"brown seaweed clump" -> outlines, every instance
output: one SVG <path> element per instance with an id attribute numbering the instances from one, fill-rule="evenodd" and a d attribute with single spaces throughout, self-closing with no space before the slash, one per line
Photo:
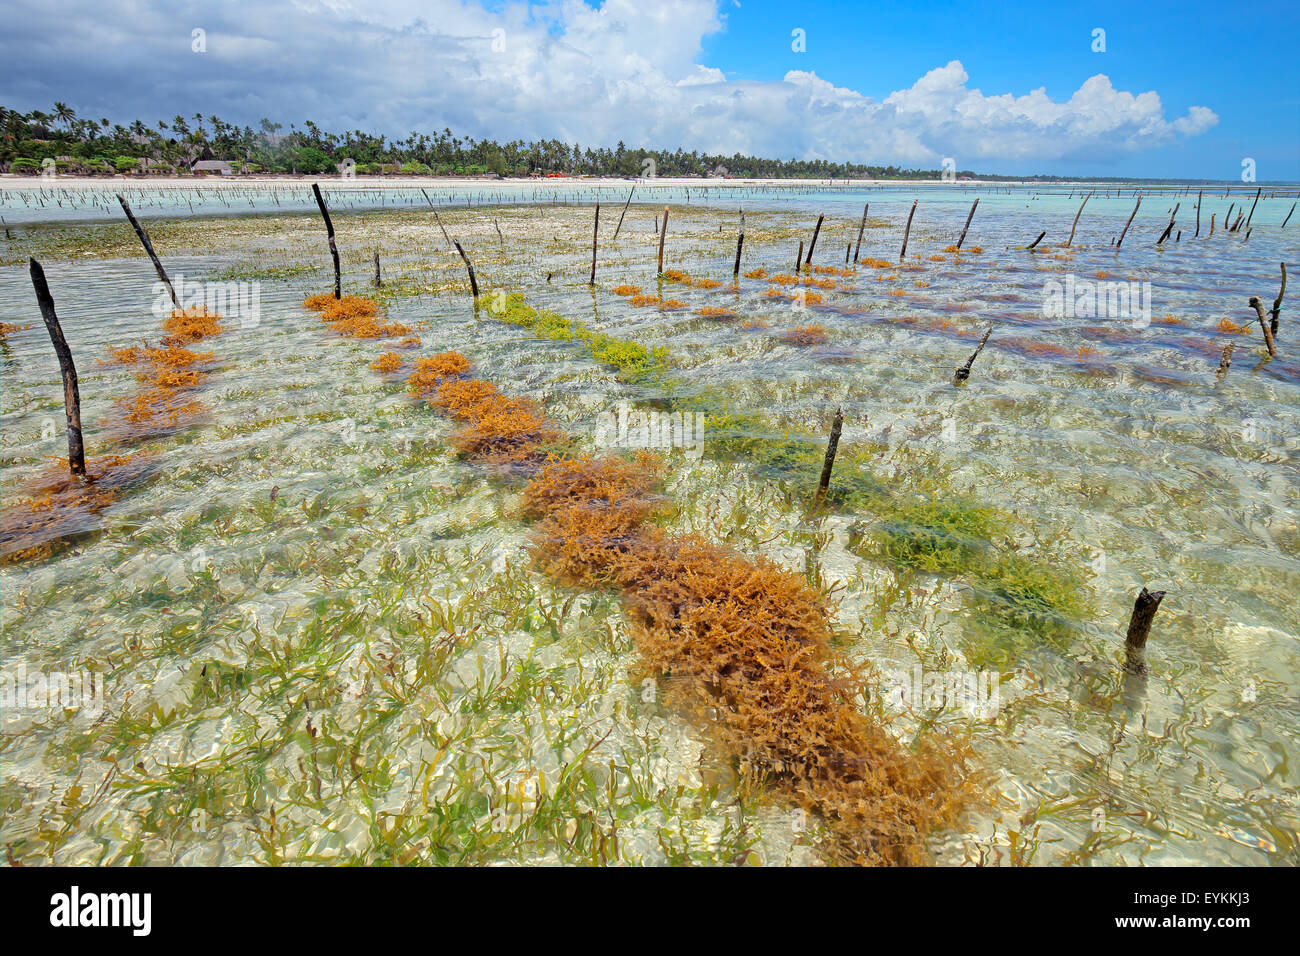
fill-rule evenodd
<path id="1" fill-rule="evenodd" d="M 163 323 L 163 328 L 168 334 L 161 339 L 160 347 L 143 345 L 109 349 L 111 361 L 133 366 L 142 390 L 135 396 L 116 400 L 125 421 L 139 434 L 175 428 L 183 418 L 196 414 L 202 407 L 186 394 L 203 383 L 213 356 L 212 352 L 200 353 L 184 347 L 224 332 L 219 314 L 201 306 L 173 311 Z"/>
<path id="2" fill-rule="evenodd" d="M 566 583 L 618 588 L 624 595 L 640 654 L 655 671 L 684 680 L 722 748 L 740 758 L 743 770 L 774 785 L 797 805 L 822 815 L 832 837 L 827 853 L 838 862 L 914 864 L 925 860 L 923 838 L 927 833 L 956 823 L 978 784 L 965 772 L 968 753 L 960 744 L 929 742 L 909 750 L 861 710 L 856 700 L 869 694 L 867 675 L 832 649 L 829 611 L 800 577 L 762 558 L 755 561 L 694 536 L 674 538 L 645 521 L 658 504 L 651 492 L 661 475 L 658 465 L 644 455 L 632 461 L 616 458 L 561 460 L 542 468 L 524 492 L 525 512 L 539 518 L 536 553 L 540 566 Z"/>
<path id="3" fill-rule="evenodd" d="M 559 438 L 544 416 L 530 401 L 502 396 L 490 383 L 460 378 L 469 368 L 469 359 L 457 352 L 446 352 L 416 361 L 416 369 L 408 379 L 408 390 L 413 394 L 425 396 L 435 405 L 449 412 L 465 426 L 451 436 L 451 443 L 464 454 L 502 464 L 512 465 L 537 461 L 544 457 L 542 446 Z"/>
<path id="4" fill-rule="evenodd" d="M 304 307 L 319 313 L 323 321 L 334 331 L 343 336 L 362 339 L 395 338 L 411 337 L 412 329 L 399 323 L 383 323 L 379 322 L 380 305 L 369 297 L 349 295 L 336 299 L 330 294 L 318 294 L 309 297 L 303 302 Z"/>
<path id="5" fill-rule="evenodd" d="M 116 500 L 121 490 L 141 477 L 149 463 L 149 455 L 136 454 L 123 456 L 106 456 L 86 462 L 86 476 L 77 477 L 70 475 L 68 459 L 57 459 L 35 483 L 26 501 L 15 507 L 6 508 L 0 522 L 0 566 L 49 557 L 57 548 L 96 528 L 98 514 Z"/>
<path id="6" fill-rule="evenodd" d="M 805 326 L 799 326 L 781 335 L 780 339 L 785 343 L 796 346 L 807 346 L 826 343 L 828 339 L 827 330 L 818 323 Z"/>

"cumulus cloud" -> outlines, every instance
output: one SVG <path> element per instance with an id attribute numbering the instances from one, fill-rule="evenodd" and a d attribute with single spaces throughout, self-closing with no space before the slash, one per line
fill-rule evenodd
<path id="1" fill-rule="evenodd" d="M 704 39 L 726 27 L 717 0 L 607 0 L 595 8 L 577 0 L 532 4 L 511 1 L 490 11 L 463 0 L 280 0 L 182 7 L 159 0 L 71 0 L 55 12 L 36 0 L 9 0 L 11 30 L 0 41 L 0 101 L 19 108 L 44 108 L 55 99 L 69 101 L 85 115 L 154 120 L 215 110 L 225 121 L 254 125 L 260 116 L 396 135 L 448 126 L 463 135 L 501 139 L 557 138 L 571 143 L 695 148 L 714 152 L 934 166 L 950 155 L 963 168 L 994 168 L 998 162 L 1105 161 L 1204 133 L 1219 121 L 1213 110 L 1200 106 L 1167 120 L 1158 93 L 1117 91 L 1105 75 L 1089 77 L 1065 102 L 1053 101 L 1044 90 L 984 94 L 955 59 L 878 100 L 805 70 L 767 81 L 735 81 L 700 61 Z M 207 53 L 190 52 L 192 29 L 206 30 Z"/>

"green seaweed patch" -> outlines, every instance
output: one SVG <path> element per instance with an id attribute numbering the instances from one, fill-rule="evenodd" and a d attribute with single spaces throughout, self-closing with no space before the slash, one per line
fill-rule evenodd
<path id="1" fill-rule="evenodd" d="M 499 321 L 526 328 L 541 338 L 558 341 L 583 340 L 595 361 L 617 368 L 621 379 L 636 382 L 654 378 L 667 387 L 666 375 L 670 364 L 670 353 L 666 347 L 648 347 L 635 341 L 593 331 L 581 322 L 568 319 L 558 313 L 529 306 L 521 293 L 504 294 L 495 291 L 487 296 L 487 312 Z"/>
<path id="2" fill-rule="evenodd" d="M 895 504 L 881 522 L 862 537 L 857 549 L 861 553 L 893 565 L 936 573 L 956 574 L 969 568 L 990 550 L 997 514 L 994 510 L 961 500 L 931 500 Z"/>
<path id="3" fill-rule="evenodd" d="M 1027 650 L 1043 646 L 1059 652 L 1067 650 L 1075 636 L 1078 621 L 1085 619 L 1092 611 L 1083 582 L 1076 573 L 1048 562 L 1019 554 L 1004 554 L 975 575 L 966 603 L 973 613 L 973 627 L 967 629 L 964 653 L 971 664 L 980 667 L 1005 667 Z"/>

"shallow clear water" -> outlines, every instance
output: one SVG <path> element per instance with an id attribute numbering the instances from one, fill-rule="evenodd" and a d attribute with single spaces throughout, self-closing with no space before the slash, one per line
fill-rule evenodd
<path id="1" fill-rule="evenodd" d="M 591 207 L 542 205 L 442 208 L 443 223 L 474 257 L 480 280 L 614 335 L 669 348 L 676 395 L 700 393 L 766 420 L 769 434 L 825 435 L 836 405 L 845 410 L 844 447 L 866 449 L 871 472 L 897 489 L 974 501 L 1013 517 L 1011 550 L 1077 571 L 1086 600 L 1067 643 L 1023 648 L 1001 668 L 1000 707 L 991 721 L 945 711 L 938 719 L 968 727 L 1004 801 L 933 841 L 938 862 L 1294 864 L 1296 860 L 1297 594 L 1297 482 L 1300 459 L 1296 340 L 1284 301 L 1276 357 L 1269 360 L 1247 298 L 1276 296 L 1279 261 L 1296 262 L 1300 221 L 1279 228 L 1294 198 L 1261 199 L 1250 238 L 1205 233 L 1240 196 L 1205 198 L 1201 238 L 1191 239 L 1194 196 L 1147 196 L 1119 253 L 1110 244 L 1132 211 L 1132 195 L 1090 199 L 1070 251 L 1061 248 L 1081 199 L 1067 190 L 1002 192 L 960 186 L 694 195 L 633 203 L 616 244 L 609 238 L 622 202 L 604 197 L 597 290 L 589 291 Z M 0 839 L 19 862 L 384 861 L 727 861 L 747 847 L 766 864 L 817 862 L 809 841 L 779 802 L 738 800 L 724 759 L 646 683 L 613 596 L 560 589 L 528 567 L 514 484 L 488 478 L 447 450 L 448 423 L 367 367 L 381 347 L 330 336 L 300 301 L 330 282 L 320 221 L 305 202 L 292 215 L 156 220 L 155 242 L 173 274 L 260 280 L 261 317 L 205 343 L 217 367 L 198 395 L 207 411 L 176 434 L 151 441 L 154 473 L 103 513 L 91 538 L 52 559 L 1 571 L 3 667 L 106 673 L 105 713 L 5 710 Z M 886 671 L 974 669 L 974 629 L 964 573 L 933 575 L 863 556 L 853 536 L 883 517 L 842 509 L 814 526 L 786 484 L 742 462 L 671 454 L 672 525 L 771 556 L 833 589 L 845 648 Z M 590 435 L 600 412 L 659 398 L 659 386 L 623 384 L 579 344 L 541 340 L 471 308 L 459 259 L 418 204 L 398 191 L 387 208 L 336 216 L 348 285 L 362 291 L 378 248 L 390 286 L 429 291 L 390 299 L 390 319 L 420 328 L 421 355 L 455 347 L 504 390 L 537 398 L 569 433 Z M 158 337 L 148 260 L 95 256 L 121 226 L 89 223 L 74 257 L 42 259 L 80 374 L 89 455 L 121 453 L 112 402 L 136 389 L 129 371 L 95 365 L 108 347 Z M 4 342 L 3 495 L 8 510 L 48 457 L 64 453 L 57 368 L 21 261 L 63 230 L 15 225 L 0 273 L 0 321 L 32 326 Z M 747 212 L 743 268 L 785 273 L 823 211 L 814 265 L 840 265 L 870 201 L 862 255 L 896 262 L 911 201 L 920 196 L 904 269 L 859 267 L 810 305 L 770 298 L 761 278 L 728 287 L 740 205 Z M 1150 281 L 1151 319 L 1044 316 L 1049 282 Z M 1116 668 L 1133 597 L 1144 584 L 1167 591 L 1152 633 L 1146 682 L 1125 681 Z M 664 265 L 726 282 L 713 291 L 655 279 L 655 211 L 672 202 Z M 624 282 L 683 301 L 682 310 L 637 309 L 611 289 Z M 815 321 L 828 332 L 824 345 L 788 346 L 778 334 Z M 990 325 L 994 331 L 963 388 L 951 380 Z M 6 223 L 38 218 L 9 191 L 0 190 Z M 979 195 L 965 256 L 945 254 Z M 1155 246 L 1176 201 L 1182 238 Z M 1215 376 L 1226 341 L 1238 343 L 1229 372 Z M 729 306 L 737 320 L 702 318 L 701 306 Z M 529 802 L 530 787 L 547 792 L 549 818 Z M 1024 250 L 1042 230 L 1050 249 Z M 91 201 L 63 218 L 90 218 Z"/>

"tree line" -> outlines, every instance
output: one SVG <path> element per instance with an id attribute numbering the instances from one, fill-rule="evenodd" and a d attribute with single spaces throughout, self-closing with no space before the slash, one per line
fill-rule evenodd
<path id="1" fill-rule="evenodd" d="M 943 171 L 856 163 L 699 153 L 695 151 L 630 148 L 620 141 L 615 147 L 584 147 L 554 139 L 506 142 L 457 136 L 448 128 L 432 133 L 413 131 L 402 140 L 355 130 L 339 133 L 325 131 L 310 119 L 288 127 L 263 117 L 256 128 L 227 123 L 215 115 L 176 116 L 150 125 L 138 119 L 127 125 L 81 116 L 64 102 L 55 102 L 51 111 L 20 112 L 0 105 L 0 170 L 38 174 L 52 159 L 58 171 L 85 174 L 188 172 L 194 162 L 204 159 L 226 161 L 236 173 L 334 173 L 348 159 L 360 174 L 533 176 L 537 175 L 663 177 L 726 175 L 741 178 L 800 179 L 939 179 Z M 1055 176 L 1005 176 L 950 170 L 949 175 L 990 180 L 1058 180 Z"/>

